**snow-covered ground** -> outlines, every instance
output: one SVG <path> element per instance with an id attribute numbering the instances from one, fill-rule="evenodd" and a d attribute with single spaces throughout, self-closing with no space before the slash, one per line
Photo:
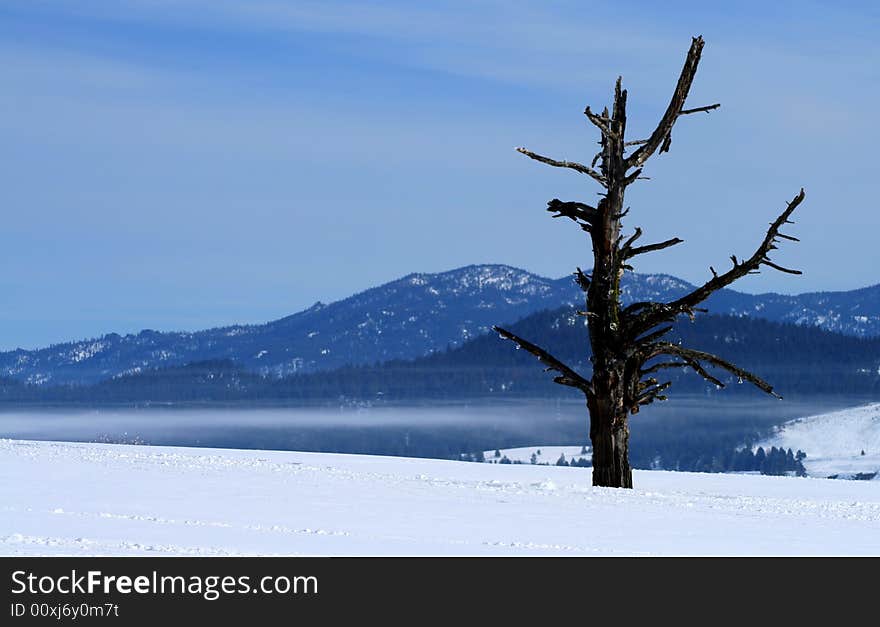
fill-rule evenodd
<path id="1" fill-rule="evenodd" d="M 794 420 L 785 424 L 769 439 L 759 444 L 768 450 L 771 446 L 803 450 L 808 456 L 803 462 L 809 476 L 824 477 L 835 475 L 845 478 L 860 474 L 868 475 L 880 472 L 880 403 L 868 405 Z M 874 479 L 880 481 L 880 473 Z"/>
<path id="2" fill-rule="evenodd" d="M 592 488 L 588 469 L 529 465 L 508 465 L 332 454 L 0 440 L 0 555 L 231 555 L 303 554 L 312 555 L 682 555 L 833 554 L 880 555 L 880 482 L 645 471 L 635 472 L 636 490 Z"/>

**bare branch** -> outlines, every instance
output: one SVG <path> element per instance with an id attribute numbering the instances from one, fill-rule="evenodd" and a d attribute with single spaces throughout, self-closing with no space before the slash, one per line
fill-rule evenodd
<path id="1" fill-rule="evenodd" d="M 676 245 L 685 241 L 678 238 L 673 238 L 662 242 L 633 248 L 632 248 L 626 252 L 626 258 L 631 258 L 637 255 L 660 250 Z"/>
<path id="2" fill-rule="evenodd" d="M 642 236 L 642 231 L 640 227 L 636 227 L 634 233 L 619 249 L 623 253 L 629 250 L 634 242 Z M 621 255 L 625 258 L 627 256 Z"/>
<path id="3" fill-rule="evenodd" d="M 649 177 L 644 177 L 640 176 L 643 168 L 638 168 L 631 174 L 624 177 L 623 181 L 623 185 L 627 186 L 639 179 L 644 179 Z"/>
<path id="4" fill-rule="evenodd" d="M 589 232 L 593 224 L 598 218 L 599 214 L 598 209 L 587 204 L 576 202 L 564 202 L 557 199 L 553 199 L 548 202 L 547 211 L 555 213 L 554 218 L 563 217 L 567 217 L 576 222 L 578 222 L 585 231 Z"/>
<path id="5" fill-rule="evenodd" d="M 585 393 L 592 393 L 592 384 L 576 372 L 539 347 L 498 326 L 492 328 L 504 338 L 513 341 L 516 345 L 537 357 L 549 370 L 553 370 L 561 374 L 553 379 L 556 383 L 580 389 Z"/>
<path id="6" fill-rule="evenodd" d="M 681 368 L 686 368 L 689 364 L 683 361 L 678 361 L 674 362 L 659 362 L 647 368 L 639 370 L 639 375 L 642 376 L 656 372 L 662 369 Z"/>
<path id="7" fill-rule="evenodd" d="M 766 265 L 782 272 L 797 275 L 803 274 L 803 272 L 799 270 L 790 269 L 778 265 L 772 262 L 767 258 L 765 258 L 760 262 L 764 265 Z"/>
<path id="8" fill-rule="evenodd" d="M 700 362 L 705 362 L 728 371 L 740 378 L 748 381 L 766 393 L 781 399 L 779 395 L 774 392 L 771 385 L 756 375 L 711 353 L 686 348 L 667 342 L 656 342 L 648 356 L 649 358 L 661 355 L 672 355 L 682 359 L 705 379 L 721 387 L 725 387 L 721 381 L 710 374 L 701 366 Z"/>
<path id="9" fill-rule="evenodd" d="M 724 384 L 720 380 L 708 373 L 697 360 L 692 358 L 681 356 L 684 362 L 663 362 L 640 371 L 642 376 L 653 372 L 662 368 L 668 368 L 674 365 L 682 366 L 691 368 L 705 379 L 718 386 L 723 388 Z"/>
<path id="10" fill-rule="evenodd" d="M 623 137 L 625 133 L 626 117 L 627 90 L 622 89 L 622 76 L 619 75 L 615 83 L 613 108 L 612 115 L 615 125 L 613 128 L 616 134 L 610 138 L 623 142 Z"/>
<path id="11" fill-rule="evenodd" d="M 740 278 L 758 270 L 762 264 L 792 273 L 799 272 L 786 269 L 771 262 L 766 257 L 778 235 L 780 227 L 789 221 L 788 219 L 806 195 L 802 188 L 784 210 L 770 226 L 763 240 L 755 252 L 750 258 L 741 261 L 734 255 L 730 256 L 734 266 L 728 271 L 722 274 L 713 273 L 712 279 L 675 301 L 664 304 L 644 304 L 642 310 L 631 323 L 636 333 L 640 333 L 665 321 L 671 321 L 679 314 L 692 312 L 697 305 L 705 300 L 713 293 L 729 285 Z M 623 313 L 631 313 L 627 307 Z"/>
<path id="12" fill-rule="evenodd" d="M 684 115 L 696 113 L 701 112 L 705 112 L 707 113 L 720 107 L 720 103 L 716 103 L 711 105 L 689 109 L 684 109 L 679 112 L 679 115 Z"/>
<path id="13" fill-rule="evenodd" d="M 660 384 L 654 385 L 643 392 L 636 397 L 636 406 L 630 409 L 631 413 L 636 413 L 639 405 L 646 405 L 650 404 L 656 400 L 662 401 L 667 400 L 667 396 L 660 394 L 672 384 L 671 380 Z"/>
<path id="14" fill-rule="evenodd" d="M 665 142 L 667 150 L 670 133 L 677 119 L 681 113 L 697 70 L 704 43 L 702 37 L 695 37 L 692 42 L 674 92 L 667 109 L 656 128 L 646 142 L 625 161 L 626 168 L 639 167 Z"/>
<path id="15" fill-rule="evenodd" d="M 607 181 L 603 175 L 589 167 L 576 162 L 560 161 L 549 158 L 530 151 L 524 148 L 518 147 L 517 151 L 537 161 L 556 167 L 568 168 L 590 176 L 602 185 L 607 187 Z"/>
<path id="16" fill-rule="evenodd" d="M 583 112 L 587 117 L 603 134 L 616 139 L 616 135 L 610 128 L 611 119 L 608 118 L 607 115 L 603 117 L 592 112 L 588 105 Z"/>
<path id="17" fill-rule="evenodd" d="M 635 349 L 646 346 L 657 340 L 673 329 L 672 325 L 668 325 L 660 328 L 637 339 L 633 343 Z"/>
<path id="18" fill-rule="evenodd" d="M 580 267 L 576 267 L 575 280 L 578 285 L 584 292 L 588 291 L 591 280 L 589 276 L 584 273 L 583 272 Z"/>

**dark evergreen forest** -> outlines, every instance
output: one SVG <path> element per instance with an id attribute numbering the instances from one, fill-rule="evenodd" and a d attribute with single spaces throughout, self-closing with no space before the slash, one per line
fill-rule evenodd
<path id="1" fill-rule="evenodd" d="M 155 402 L 279 402 L 392 401 L 427 399 L 572 397 L 571 391 L 552 384 L 549 377 L 536 367 L 532 356 L 523 351 L 514 351 L 493 333 L 476 338 L 460 346 L 414 360 L 401 360 L 270 379 L 247 371 L 228 360 L 205 361 L 178 367 L 153 370 L 106 380 L 91 386 L 35 386 L 0 378 L 0 403 L 95 404 L 121 404 Z M 702 316 L 691 322 L 686 320 L 676 325 L 673 340 L 723 356 L 771 382 L 780 394 L 841 394 L 880 395 L 880 339 L 846 336 L 817 329 L 745 317 Z M 518 335 L 532 338 L 588 376 L 590 372 L 587 333 L 582 318 L 567 309 L 536 313 L 510 326 Z M 711 392 L 714 387 L 689 371 L 668 371 L 677 392 Z M 728 385 L 727 394 L 754 394 L 724 372 L 712 372 Z"/>

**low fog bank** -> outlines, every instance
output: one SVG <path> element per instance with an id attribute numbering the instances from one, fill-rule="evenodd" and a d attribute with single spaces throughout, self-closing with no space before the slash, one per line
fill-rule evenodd
<path id="1" fill-rule="evenodd" d="M 59 409 L 0 411 L 0 438 L 47 440 L 353 453 L 455 459 L 475 451 L 533 445 L 580 445 L 588 443 L 586 405 L 575 398 L 570 401 L 547 400 L 483 403 L 470 402 L 422 405 L 394 405 L 297 408 L 164 408 L 80 410 Z M 768 398 L 726 398 L 717 396 L 680 396 L 644 409 L 632 419 L 632 454 L 644 467 L 658 457 L 681 456 L 676 451 L 701 448 L 730 448 L 768 433 L 772 427 L 791 419 L 860 404 L 864 399 L 837 397 L 776 400 Z"/>

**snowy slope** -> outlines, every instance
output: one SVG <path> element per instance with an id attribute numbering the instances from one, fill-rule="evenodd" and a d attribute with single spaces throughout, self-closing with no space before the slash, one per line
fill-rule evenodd
<path id="1" fill-rule="evenodd" d="M 848 477 L 861 473 L 877 473 L 880 469 L 880 403 L 797 419 L 784 424 L 768 441 L 759 444 L 766 449 L 772 446 L 804 450 L 809 455 L 803 463 L 809 475 L 823 477 L 834 475 Z"/>
<path id="2" fill-rule="evenodd" d="M 592 488 L 586 469 L 328 454 L 109 445 L 0 440 L 0 554 L 177 555 L 282 554 L 335 555 L 463 555 L 880 554 L 880 482 L 852 482 L 745 475 L 719 475 L 636 471 L 636 491 Z"/>

